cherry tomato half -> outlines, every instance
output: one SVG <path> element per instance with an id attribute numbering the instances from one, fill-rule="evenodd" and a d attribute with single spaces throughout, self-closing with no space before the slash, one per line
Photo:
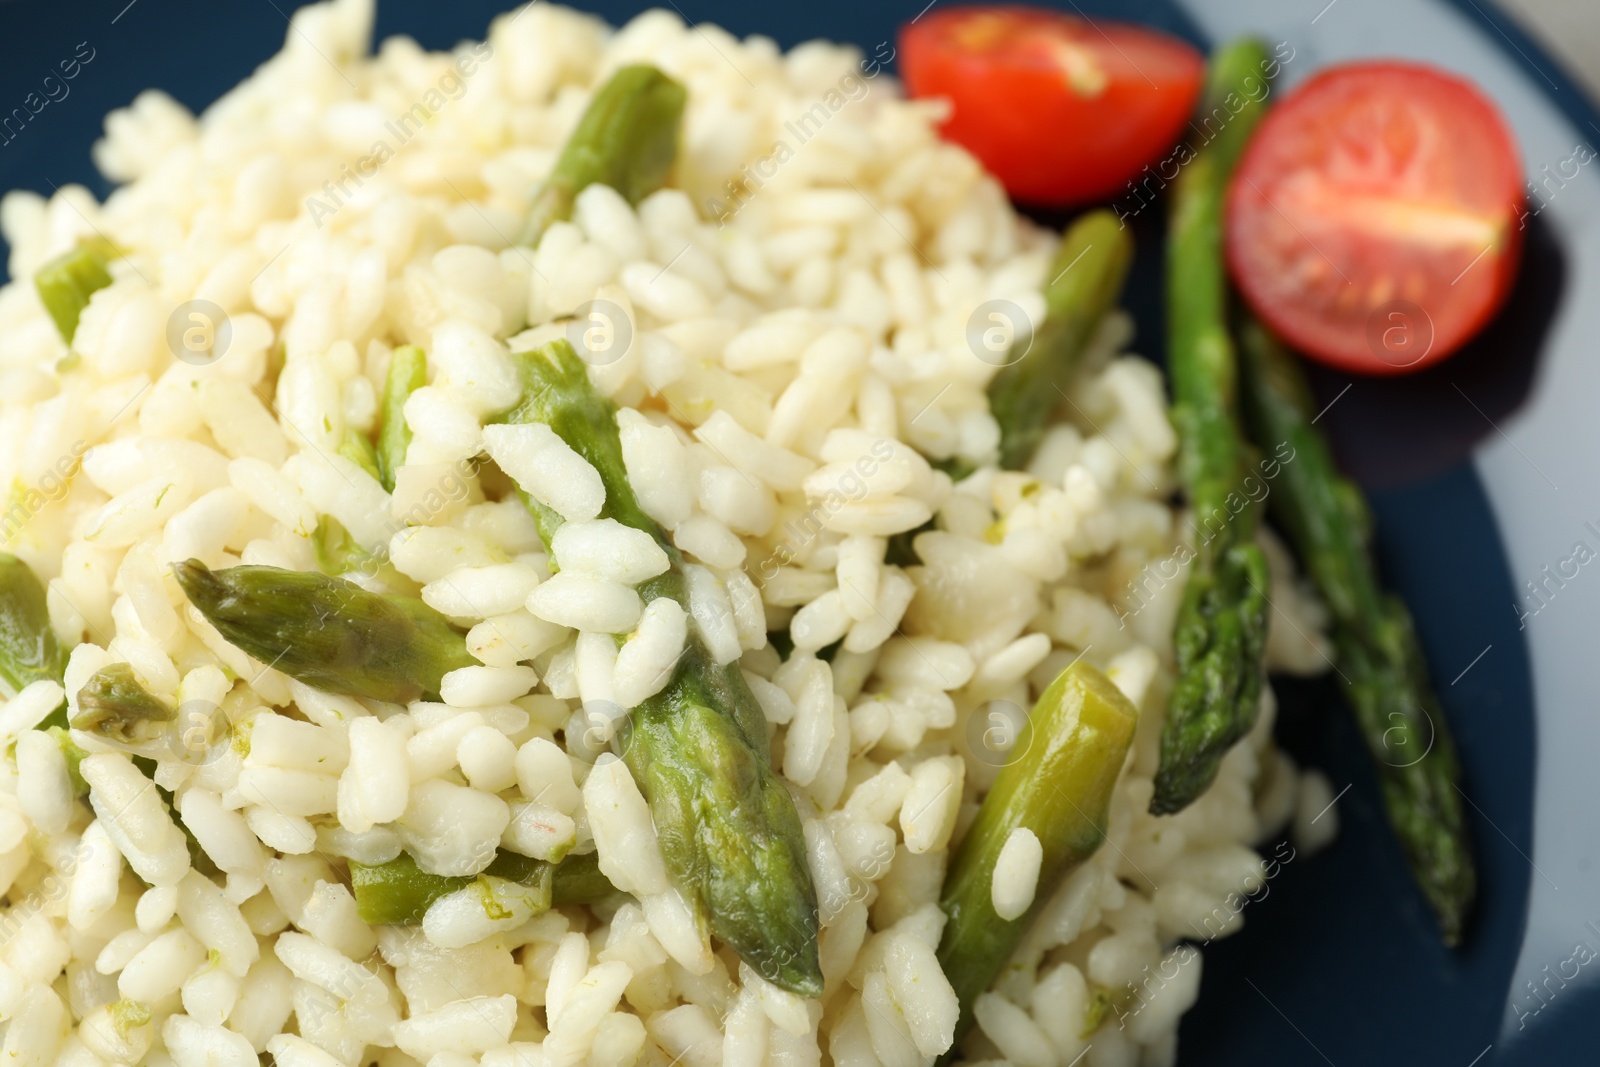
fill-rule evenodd
<path id="1" fill-rule="evenodd" d="M 1432 365 L 1452 353 L 1487 323 L 1507 297 L 1520 259 L 1523 194 L 1518 150 L 1506 122 L 1494 104 L 1466 80 L 1421 64 L 1386 61 L 1348 64 L 1323 71 L 1289 94 L 1265 117 L 1237 167 L 1227 199 L 1227 253 L 1234 281 L 1254 310 L 1285 339 L 1314 359 L 1351 371 L 1394 375 Z"/>
<path id="2" fill-rule="evenodd" d="M 936 9 L 901 29 L 899 67 L 909 92 L 915 97 L 947 97 L 954 107 L 942 133 L 974 154 L 1015 199 L 1043 206 L 1062 206 L 1112 196 L 1175 141 L 1193 109 L 1204 73 L 1203 57 L 1187 43 L 1156 31 L 1106 20 L 1089 20 L 1054 11 L 1018 6 Z"/>

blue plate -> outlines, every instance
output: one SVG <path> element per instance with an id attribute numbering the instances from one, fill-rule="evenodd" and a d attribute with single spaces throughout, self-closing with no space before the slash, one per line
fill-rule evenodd
<path id="1" fill-rule="evenodd" d="M 1281 683 L 1280 740 L 1301 763 L 1322 768 L 1341 790 L 1341 836 L 1327 853 L 1291 862 L 1247 911 L 1244 932 L 1207 950 L 1201 1002 L 1182 1024 L 1180 1061 L 1188 1067 L 1229 1064 L 1532 1065 L 1597 1062 L 1585 1021 L 1600 1005 L 1600 889 L 1593 865 L 1600 852 L 1593 763 L 1600 750 L 1592 635 L 1600 631 L 1600 578 L 1571 562 L 1577 541 L 1600 550 L 1600 422 L 1591 411 L 1600 391 L 1600 367 L 1585 351 L 1600 334 L 1600 183 L 1593 165 L 1570 166 L 1574 148 L 1600 139 L 1600 119 L 1576 87 L 1486 0 L 1178 0 L 1062 0 L 1066 9 L 1148 23 L 1204 44 L 1248 31 L 1295 49 L 1284 78 L 1291 86 L 1325 63 L 1379 54 L 1421 59 L 1471 75 L 1503 106 L 1516 129 L 1529 176 L 1541 182 L 1518 290 L 1507 311 L 1471 349 L 1431 371 L 1398 381 L 1316 375 L 1339 455 L 1374 497 L 1379 557 L 1389 581 L 1408 599 L 1462 754 L 1481 869 L 1481 900 L 1466 949 L 1444 950 L 1385 823 L 1368 759 L 1331 682 Z M 0 189 L 83 183 L 101 197 L 109 191 L 87 156 L 107 111 L 156 86 L 199 111 L 281 47 L 290 0 L 221 5 L 193 0 L 143 0 L 44 5 L 11 0 L 0 7 L 8 29 L 0 53 Z M 819 35 L 873 50 L 922 7 L 827 0 L 769 7 L 718 0 L 664 0 L 691 20 L 714 21 L 739 34 L 766 33 L 785 47 Z M 436 49 L 481 34 L 501 2 L 384 0 L 377 35 L 405 33 Z M 1130 292 L 1142 352 L 1162 357 L 1159 206 L 1134 219 L 1140 251 Z M 61 61 L 79 59 L 79 73 L 35 115 L 23 107 Z M 606 0 L 588 5 L 617 23 L 647 4 Z"/>

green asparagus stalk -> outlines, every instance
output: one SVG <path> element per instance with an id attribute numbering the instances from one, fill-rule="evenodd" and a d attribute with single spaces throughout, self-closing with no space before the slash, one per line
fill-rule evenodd
<path id="1" fill-rule="evenodd" d="M 663 185 L 676 156 L 679 131 L 687 96 L 684 86 L 651 65 L 623 66 L 596 92 L 552 170 L 535 197 L 519 244 L 535 247 L 550 224 L 570 217 L 577 194 L 594 182 L 612 187 L 634 205 Z"/>
<path id="2" fill-rule="evenodd" d="M 1039 443 L 1088 342 L 1120 294 L 1134 253 L 1131 238 L 1111 211 L 1099 210 L 1082 215 L 1064 232 L 1045 287 L 1046 315 L 1036 330 L 1014 340 L 1008 363 L 992 379 L 987 390 L 991 412 L 1000 429 L 999 466 L 1010 471 L 1026 467 Z M 970 461 L 954 456 L 935 464 L 958 482 L 978 469 Z M 912 532 L 896 536 L 903 543 L 890 549 L 907 559 Z"/>
<path id="3" fill-rule="evenodd" d="M 334 693 L 405 703 L 424 697 L 437 697 L 443 674 L 478 663 L 466 650 L 464 638 L 444 616 L 414 597 L 375 595 L 346 580 L 321 574 L 260 566 L 242 566 L 216 571 L 193 559 L 173 567 L 178 581 L 189 599 L 228 641 L 260 661 L 308 685 Z"/>
<path id="4" fill-rule="evenodd" d="M 554 906 L 560 906 L 596 903 L 616 893 L 616 889 L 599 868 L 597 851 L 578 855 L 568 855 L 556 865 L 553 873 L 552 902 Z"/>
<path id="5" fill-rule="evenodd" d="M 1447 722 L 1428 678 L 1427 666 L 1405 604 L 1381 588 L 1369 546 L 1370 515 L 1358 487 L 1340 475 L 1327 442 L 1313 424 L 1315 407 L 1302 373 L 1289 352 L 1261 323 L 1249 318 L 1241 327 L 1241 395 L 1250 431 L 1257 444 L 1287 442 L 1293 449 L 1294 462 L 1283 467 L 1271 499 L 1272 513 L 1285 530 L 1332 613 L 1338 660 L 1355 718 L 1375 762 L 1389 820 L 1404 849 L 1416 881 L 1435 912 L 1445 944 L 1458 944 L 1476 893 L 1475 866 L 1459 791 L 1460 770 Z"/>
<path id="6" fill-rule="evenodd" d="M 312 539 L 313 550 L 320 570 L 331 576 L 340 576 L 366 564 L 373 558 L 335 517 L 328 515 L 320 515 Z"/>
<path id="7" fill-rule="evenodd" d="M 1195 518 L 1197 543 L 1175 629 L 1177 675 L 1163 731 L 1151 813 L 1164 814 L 1182 810 L 1212 784 L 1223 756 L 1254 724 L 1262 678 L 1261 663 L 1266 634 L 1268 572 L 1264 556 L 1252 540 L 1257 516 L 1251 507 L 1233 507 L 1247 465 L 1236 413 L 1236 355 L 1227 327 L 1227 288 L 1222 253 L 1222 207 L 1228 176 L 1266 105 L 1246 87 L 1260 84 L 1269 61 L 1261 43 L 1247 38 L 1224 47 L 1213 57 L 1201 112 L 1232 111 L 1226 99 L 1242 106 L 1184 169 L 1175 182 L 1167 257 L 1170 371 L 1174 396 L 1173 417 L 1180 436 L 1179 473 Z"/>
<path id="8" fill-rule="evenodd" d="M 618 733 L 618 748 L 651 808 L 664 857 L 678 889 L 709 918 L 711 931 L 771 982 L 805 996 L 818 996 L 823 988 L 817 946 L 818 916 L 798 812 L 770 765 L 768 727 L 735 661 L 720 667 L 693 634 L 668 686 L 633 710 Z M 563 339 L 518 358 L 524 384 L 523 400 L 503 421 L 544 423 L 597 469 L 607 493 L 604 516 L 649 533 L 666 550 L 672 568 L 638 588 L 644 602 L 666 595 L 688 606 L 682 558 L 662 528 L 641 509 L 626 477 L 614 410 L 590 385 L 583 362 Z M 551 510 L 529 502 L 547 545 L 562 520 Z"/>
<path id="9" fill-rule="evenodd" d="M 351 862 L 350 867 L 352 887 L 360 919 L 370 924 L 412 925 L 421 922 L 429 906 L 439 899 L 485 877 L 505 879 L 533 889 L 546 910 L 551 904 L 552 866 L 514 853 L 502 851 L 482 874 L 476 877 L 455 877 L 435 875 L 422 871 L 411 856 L 404 853 L 384 864 L 369 866 Z"/>
<path id="10" fill-rule="evenodd" d="M 1032 741 L 1027 750 L 1003 768 L 955 852 L 944 885 L 941 904 L 948 918 L 937 955 L 958 996 L 962 1010 L 957 1039 L 970 1026 L 972 1002 L 992 983 L 1010 957 L 1039 906 L 1046 902 L 1062 879 L 1097 850 L 1105 835 L 1110 798 L 1135 732 L 1138 710 L 1104 674 L 1081 660 L 1064 670 L 1043 693 L 1031 713 Z M 1034 832 L 1042 845 L 1043 857 L 1032 910 L 1013 920 L 1001 919 L 992 904 L 992 883 L 999 854 L 1012 831 L 1023 828 Z"/>
<path id="11" fill-rule="evenodd" d="M 57 740 L 65 759 L 69 778 L 75 796 L 86 796 L 89 792 L 88 784 L 81 774 L 81 763 L 89 754 L 73 740 L 68 729 L 58 725 L 42 725 L 41 727 Z M 59 711 L 60 718 L 65 719 L 65 704 Z"/>
<path id="12" fill-rule="evenodd" d="M 597 853 L 568 857 L 555 865 L 503 850 L 483 873 L 475 878 L 434 875 L 421 870 L 412 857 L 404 853 L 386 863 L 374 865 L 350 863 L 351 882 L 359 916 L 365 923 L 407 925 L 420 923 L 428 908 L 437 900 L 486 876 L 511 881 L 534 889 L 545 899 L 544 907 L 594 903 L 617 891 L 599 870 Z"/>
<path id="13" fill-rule="evenodd" d="M 353 428 L 347 428 L 337 450 L 338 454 L 355 463 L 375 479 L 381 481 L 381 473 L 377 451 L 372 441 L 369 437 Z"/>
<path id="14" fill-rule="evenodd" d="M 65 342 L 71 345 L 83 309 L 87 306 L 93 293 L 112 284 L 108 263 L 119 254 L 109 242 L 97 238 L 83 241 L 74 249 L 51 260 L 36 272 L 34 280 L 39 297 Z"/>
<path id="15" fill-rule="evenodd" d="M 1001 430 L 1000 467 L 1021 470 L 1029 462 L 1062 395 L 1058 390 L 1067 384 L 1086 345 L 1121 293 L 1133 255 L 1132 238 L 1111 211 L 1101 209 L 1082 215 L 1064 233 L 1045 288 L 1046 310 L 1044 320 L 1032 337 L 1025 355 L 1000 370 L 988 387 L 991 411 Z"/>
<path id="16" fill-rule="evenodd" d="M 10 699 L 34 681 L 45 680 L 63 683 L 68 654 L 58 641 L 50 624 L 45 587 L 27 565 L 15 556 L 0 552 L 0 692 Z M 68 731 L 67 702 L 63 702 L 38 725 L 57 739 L 65 756 L 76 795 L 85 795 L 89 790 L 77 768 L 86 754 L 71 738 Z"/>
<path id="17" fill-rule="evenodd" d="M 62 683 L 68 656 L 58 641 L 50 622 L 45 588 L 27 564 L 13 555 L 0 552 L 0 692 L 10 699 L 34 681 L 47 680 Z M 65 738 L 68 724 L 65 701 L 38 725 Z"/>
<path id="18" fill-rule="evenodd" d="M 0 691 L 7 697 L 13 697 L 32 682 L 43 680 L 62 681 L 68 656 L 58 642 L 50 623 L 45 588 L 26 563 L 12 555 L 0 553 Z M 59 725 L 65 726 L 64 717 Z"/>
<path id="19" fill-rule="evenodd" d="M 377 441 L 377 463 L 379 479 L 387 492 L 394 492 L 396 472 L 403 465 L 412 434 L 404 415 L 404 407 L 411 394 L 425 385 L 427 368 L 425 352 L 420 348 L 408 345 L 399 347 L 393 352 L 385 380 L 381 409 L 381 423 Z"/>

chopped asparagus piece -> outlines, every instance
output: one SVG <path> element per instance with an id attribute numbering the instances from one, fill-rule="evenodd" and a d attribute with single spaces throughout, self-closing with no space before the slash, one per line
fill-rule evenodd
<path id="1" fill-rule="evenodd" d="M 467 651 L 463 635 L 444 616 L 414 597 L 373 594 L 350 582 L 322 574 L 248 565 L 213 571 L 195 559 L 173 567 L 179 583 L 191 601 L 227 640 L 260 661 L 310 686 L 335 693 L 402 703 L 437 695 L 443 674 L 478 663 Z"/>
<path id="2" fill-rule="evenodd" d="M 373 442 L 365 435 L 353 429 L 347 429 L 338 449 L 338 454 L 355 463 L 375 479 L 381 481 L 381 474 L 379 464 L 379 457 Z"/>
<path id="3" fill-rule="evenodd" d="M 66 344 L 71 345 L 83 310 L 87 306 L 93 293 L 112 284 L 108 263 L 119 254 L 109 242 L 97 238 L 83 241 L 78 246 L 48 262 L 36 272 L 34 280 L 39 297 Z"/>
<path id="4" fill-rule="evenodd" d="M 577 194 L 595 182 L 613 188 L 634 205 L 663 185 L 677 154 L 679 131 L 687 95 L 683 86 L 651 65 L 631 65 L 620 68 L 594 96 L 534 201 L 519 244 L 534 247 L 551 224 L 570 217 Z"/>
<path id="5" fill-rule="evenodd" d="M 62 681 L 68 655 L 60 645 L 50 624 L 45 588 L 25 562 L 12 555 L 0 553 L 0 692 L 12 698 L 30 683 L 42 680 Z M 65 725 L 64 715 L 58 725 Z"/>
<path id="6" fill-rule="evenodd" d="M 371 924 L 420 924 L 429 906 L 441 897 L 476 882 L 476 878 L 433 875 L 421 870 L 411 856 L 403 853 L 394 860 L 379 865 L 350 864 L 353 891 L 361 920 Z M 538 890 L 545 898 L 545 907 L 592 903 L 617 892 L 599 871 L 597 853 L 569 857 L 558 864 L 551 864 L 502 850 L 482 875 L 518 883 Z"/>
<path id="7" fill-rule="evenodd" d="M 119 748 L 144 754 L 158 741 L 174 718 L 174 709 L 149 692 L 136 677 L 132 667 L 126 663 L 116 663 L 101 669 L 89 679 L 77 694 L 78 711 L 71 719 L 72 727 L 95 735 Z"/>
<path id="8" fill-rule="evenodd" d="M 988 386 L 991 411 L 1001 431 L 1000 466 L 1005 469 L 1023 469 L 1030 461 L 1085 347 L 1121 293 L 1133 256 L 1132 239 L 1111 211 L 1099 210 L 1082 215 L 1064 233 L 1045 288 L 1046 313 L 1024 356 L 1001 369 Z"/>
<path id="9" fill-rule="evenodd" d="M 404 407 L 411 394 L 426 383 L 427 362 L 424 350 L 415 346 L 405 345 L 393 351 L 384 386 L 381 410 L 381 421 L 376 450 L 377 476 L 387 492 L 394 492 L 396 473 L 404 464 L 406 453 L 413 435 L 405 420 Z"/>
<path id="10" fill-rule="evenodd" d="M 767 979 L 792 992 L 815 997 L 823 988 L 817 946 L 818 914 L 799 817 L 791 797 L 770 766 L 768 726 L 735 661 L 719 666 L 697 636 L 692 636 L 666 687 L 631 711 L 618 730 L 618 747 L 653 814 L 664 858 L 680 892 L 710 920 L 711 931 Z M 651 534 L 673 563 L 667 572 L 640 585 L 643 601 L 669 596 L 688 608 L 682 558 L 662 528 L 641 509 L 627 480 L 614 408 L 591 387 L 584 364 L 564 339 L 518 358 L 524 382 L 524 399 L 503 421 L 544 423 L 597 469 L 606 490 L 604 516 Z M 552 544 L 561 520 L 553 511 L 529 501 L 546 544 Z"/>
<path id="11" fill-rule="evenodd" d="M 972 1002 L 992 983 L 1010 957 L 1033 916 L 1067 874 L 1095 853 L 1105 835 L 1111 794 L 1122 769 L 1137 723 L 1137 709 L 1104 674 L 1080 659 L 1061 673 L 1042 694 L 1031 714 L 1028 748 L 1003 767 L 951 860 L 940 902 L 948 918 L 937 956 L 958 996 L 962 1012 L 957 1037 L 970 1025 Z M 1043 856 L 1032 909 L 1015 919 L 1004 920 L 995 912 L 991 887 L 999 855 L 1013 829 L 1031 830 L 1042 844 Z"/>

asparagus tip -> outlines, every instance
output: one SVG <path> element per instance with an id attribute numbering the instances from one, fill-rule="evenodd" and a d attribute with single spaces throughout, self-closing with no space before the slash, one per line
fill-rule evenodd
<path id="1" fill-rule="evenodd" d="M 197 558 L 191 558 L 185 561 L 172 564 L 172 571 L 180 586 L 191 600 L 215 590 L 219 584 L 213 572 Z"/>
<path id="2" fill-rule="evenodd" d="M 803 973 L 794 975 L 788 988 L 797 995 L 810 999 L 820 998 L 824 990 L 824 982 L 818 966 Z"/>
<path id="3" fill-rule="evenodd" d="M 1171 815 L 1182 811 L 1207 790 L 1214 780 L 1219 769 L 1221 757 L 1202 753 L 1196 758 L 1184 761 L 1162 760 L 1153 782 L 1153 794 L 1148 809 L 1151 815 Z"/>

